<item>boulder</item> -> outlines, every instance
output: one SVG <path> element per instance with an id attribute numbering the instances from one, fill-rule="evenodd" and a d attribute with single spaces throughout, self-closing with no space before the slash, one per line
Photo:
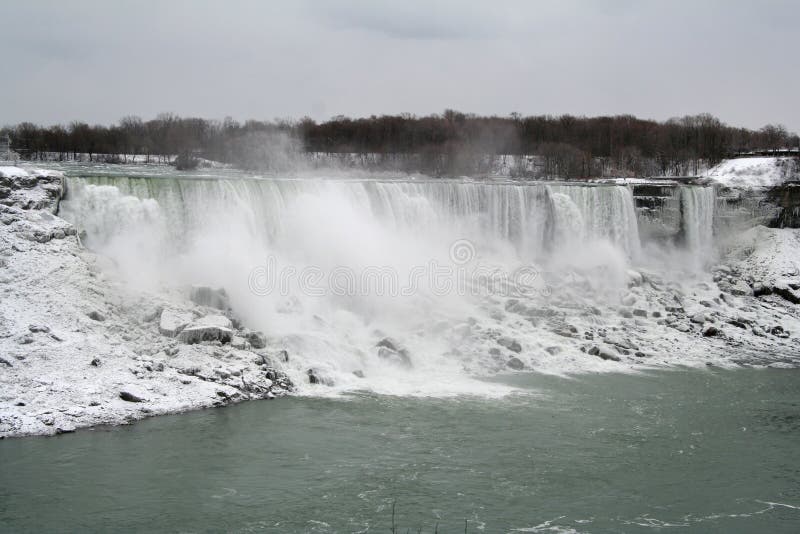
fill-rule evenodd
<path id="1" fill-rule="evenodd" d="M 265 335 L 259 331 L 254 332 L 248 332 L 245 337 L 250 344 L 254 349 L 261 349 L 266 348 L 267 340 Z"/>
<path id="2" fill-rule="evenodd" d="M 86 315 L 91 319 L 95 321 L 101 322 L 106 320 L 105 316 L 100 312 L 96 310 L 93 310 Z"/>
<path id="3" fill-rule="evenodd" d="M 144 398 L 134 393 L 127 391 L 121 391 L 119 394 L 120 399 L 127 402 L 138 403 L 145 402 Z"/>
<path id="4" fill-rule="evenodd" d="M 525 366 L 524 365 L 524 364 L 519 358 L 515 357 L 511 357 L 506 363 L 506 365 L 510 368 L 514 370 L 523 370 Z"/>
<path id="5" fill-rule="evenodd" d="M 191 313 L 185 312 L 178 312 L 168 309 L 162 309 L 159 324 L 159 331 L 163 336 L 174 337 L 187 325 L 193 321 L 194 317 Z"/>
<path id="6" fill-rule="evenodd" d="M 713 337 L 717 336 L 721 334 L 721 331 L 716 327 L 712 325 L 709 325 L 704 328 L 702 332 L 703 336 L 708 337 Z"/>
<path id="7" fill-rule="evenodd" d="M 697 324 L 701 324 L 706 323 L 707 319 L 704 313 L 699 312 L 692 316 L 691 321 L 692 322 Z"/>
<path id="8" fill-rule="evenodd" d="M 232 322 L 227 317 L 220 315 L 208 315 L 184 327 L 177 335 L 178 340 L 187 344 L 194 344 L 206 341 L 218 341 L 222 343 L 228 343 L 232 340 L 233 334 Z"/>
<path id="9" fill-rule="evenodd" d="M 213 288 L 205 286 L 192 286 L 190 290 L 190 300 L 196 304 L 203 306 L 224 310 L 228 310 L 230 306 L 228 295 L 224 288 Z"/>
<path id="10" fill-rule="evenodd" d="M 498 344 L 504 347 L 513 352 L 519 353 L 523 350 L 521 344 L 517 341 L 511 338 L 507 337 L 502 337 L 497 340 Z"/>

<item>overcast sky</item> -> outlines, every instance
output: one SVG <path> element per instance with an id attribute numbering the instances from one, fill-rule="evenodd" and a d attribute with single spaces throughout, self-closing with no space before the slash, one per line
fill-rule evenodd
<path id="1" fill-rule="evenodd" d="M 443 0 L 251 1 L 0 0 L 3 62 L 0 77 L 0 125 L 28 121 L 47 124 L 77 120 L 109 124 L 130 113 L 147 119 L 166 111 L 209 118 L 299 118 L 306 115 L 319 120 L 340 114 L 360 116 L 406 112 L 417 114 L 437 113 L 449 108 L 481 114 L 629 114 L 662 120 L 675 116 L 708 112 L 733 125 L 757 128 L 767 123 L 781 123 L 800 132 L 799 2 L 788 0 L 750 2 L 731 0 L 683 1 L 502 1 Z"/>

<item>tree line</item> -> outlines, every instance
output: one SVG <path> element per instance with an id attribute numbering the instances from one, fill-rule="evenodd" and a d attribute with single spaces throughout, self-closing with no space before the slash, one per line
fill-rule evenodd
<path id="1" fill-rule="evenodd" d="M 490 155 L 535 155 L 535 172 L 530 165 L 517 167 L 518 172 L 572 178 L 624 173 L 638 175 L 695 173 L 701 164 L 712 165 L 738 151 L 800 146 L 800 138 L 779 125 L 769 125 L 757 130 L 729 126 L 707 113 L 661 121 L 641 119 L 628 115 L 591 117 L 563 116 L 481 116 L 448 110 L 439 115 L 417 116 L 406 114 L 351 118 L 339 115 L 321 123 L 311 119 L 238 122 L 228 117 L 221 121 L 162 114 L 149 121 L 131 115 L 112 125 L 91 125 L 81 122 L 45 127 L 26 122 L 0 130 L 11 138 L 11 148 L 25 159 L 85 159 L 126 163 L 136 156 L 149 162 L 171 162 L 178 155 L 201 157 L 250 169 L 266 166 L 291 152 L 351 153 L 385 155 L 387 161 L 405 161 L 416 170 L 440 175 L 486 173 Z"/>

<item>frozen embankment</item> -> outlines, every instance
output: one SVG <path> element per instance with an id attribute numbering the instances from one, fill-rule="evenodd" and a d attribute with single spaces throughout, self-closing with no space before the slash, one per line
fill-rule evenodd
<path id="1" fill-rule="evenodd" d="M 64 177 L 59 173 L 0 166 L 0 437 L 69 432 L 77 428 L 103 424 L 122 424 L 148 416 L 221 405 L 256 398 L 269 398 L 286 393 L 293 386 L 277 368 L 286 354 L 266 350 L 267 340 L 261 333 L 242 330 L 228 309 L 216 309 L 202 304 L 226 308 L 224 294 L 207 288 L 194 288 L 194 302 L 180 294 L 159 296 L 135 293 L 105 275 L 104 260 L 83 248 L 72 225 L 54 215 L 61 197 Z"/>

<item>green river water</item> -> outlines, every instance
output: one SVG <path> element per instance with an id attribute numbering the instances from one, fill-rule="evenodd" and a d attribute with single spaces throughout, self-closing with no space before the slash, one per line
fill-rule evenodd
<path id="1" fill-rule="evenodd" d="M 51 438 L 25 438 L 0 441 L 0 530 L 7 532 L 93 531 L 142 532 L 393 532 L 498 532 L 800 532 L 800 370 L 720 370 L 714 369 L 579 376 L 571 379 L 532 374 L 506 378 L 530 393 L 503 399 L 421 399 L 364 395 L 341 398 L 289 398 L 151 419 L 130 426 L 89 430 Z"/>

